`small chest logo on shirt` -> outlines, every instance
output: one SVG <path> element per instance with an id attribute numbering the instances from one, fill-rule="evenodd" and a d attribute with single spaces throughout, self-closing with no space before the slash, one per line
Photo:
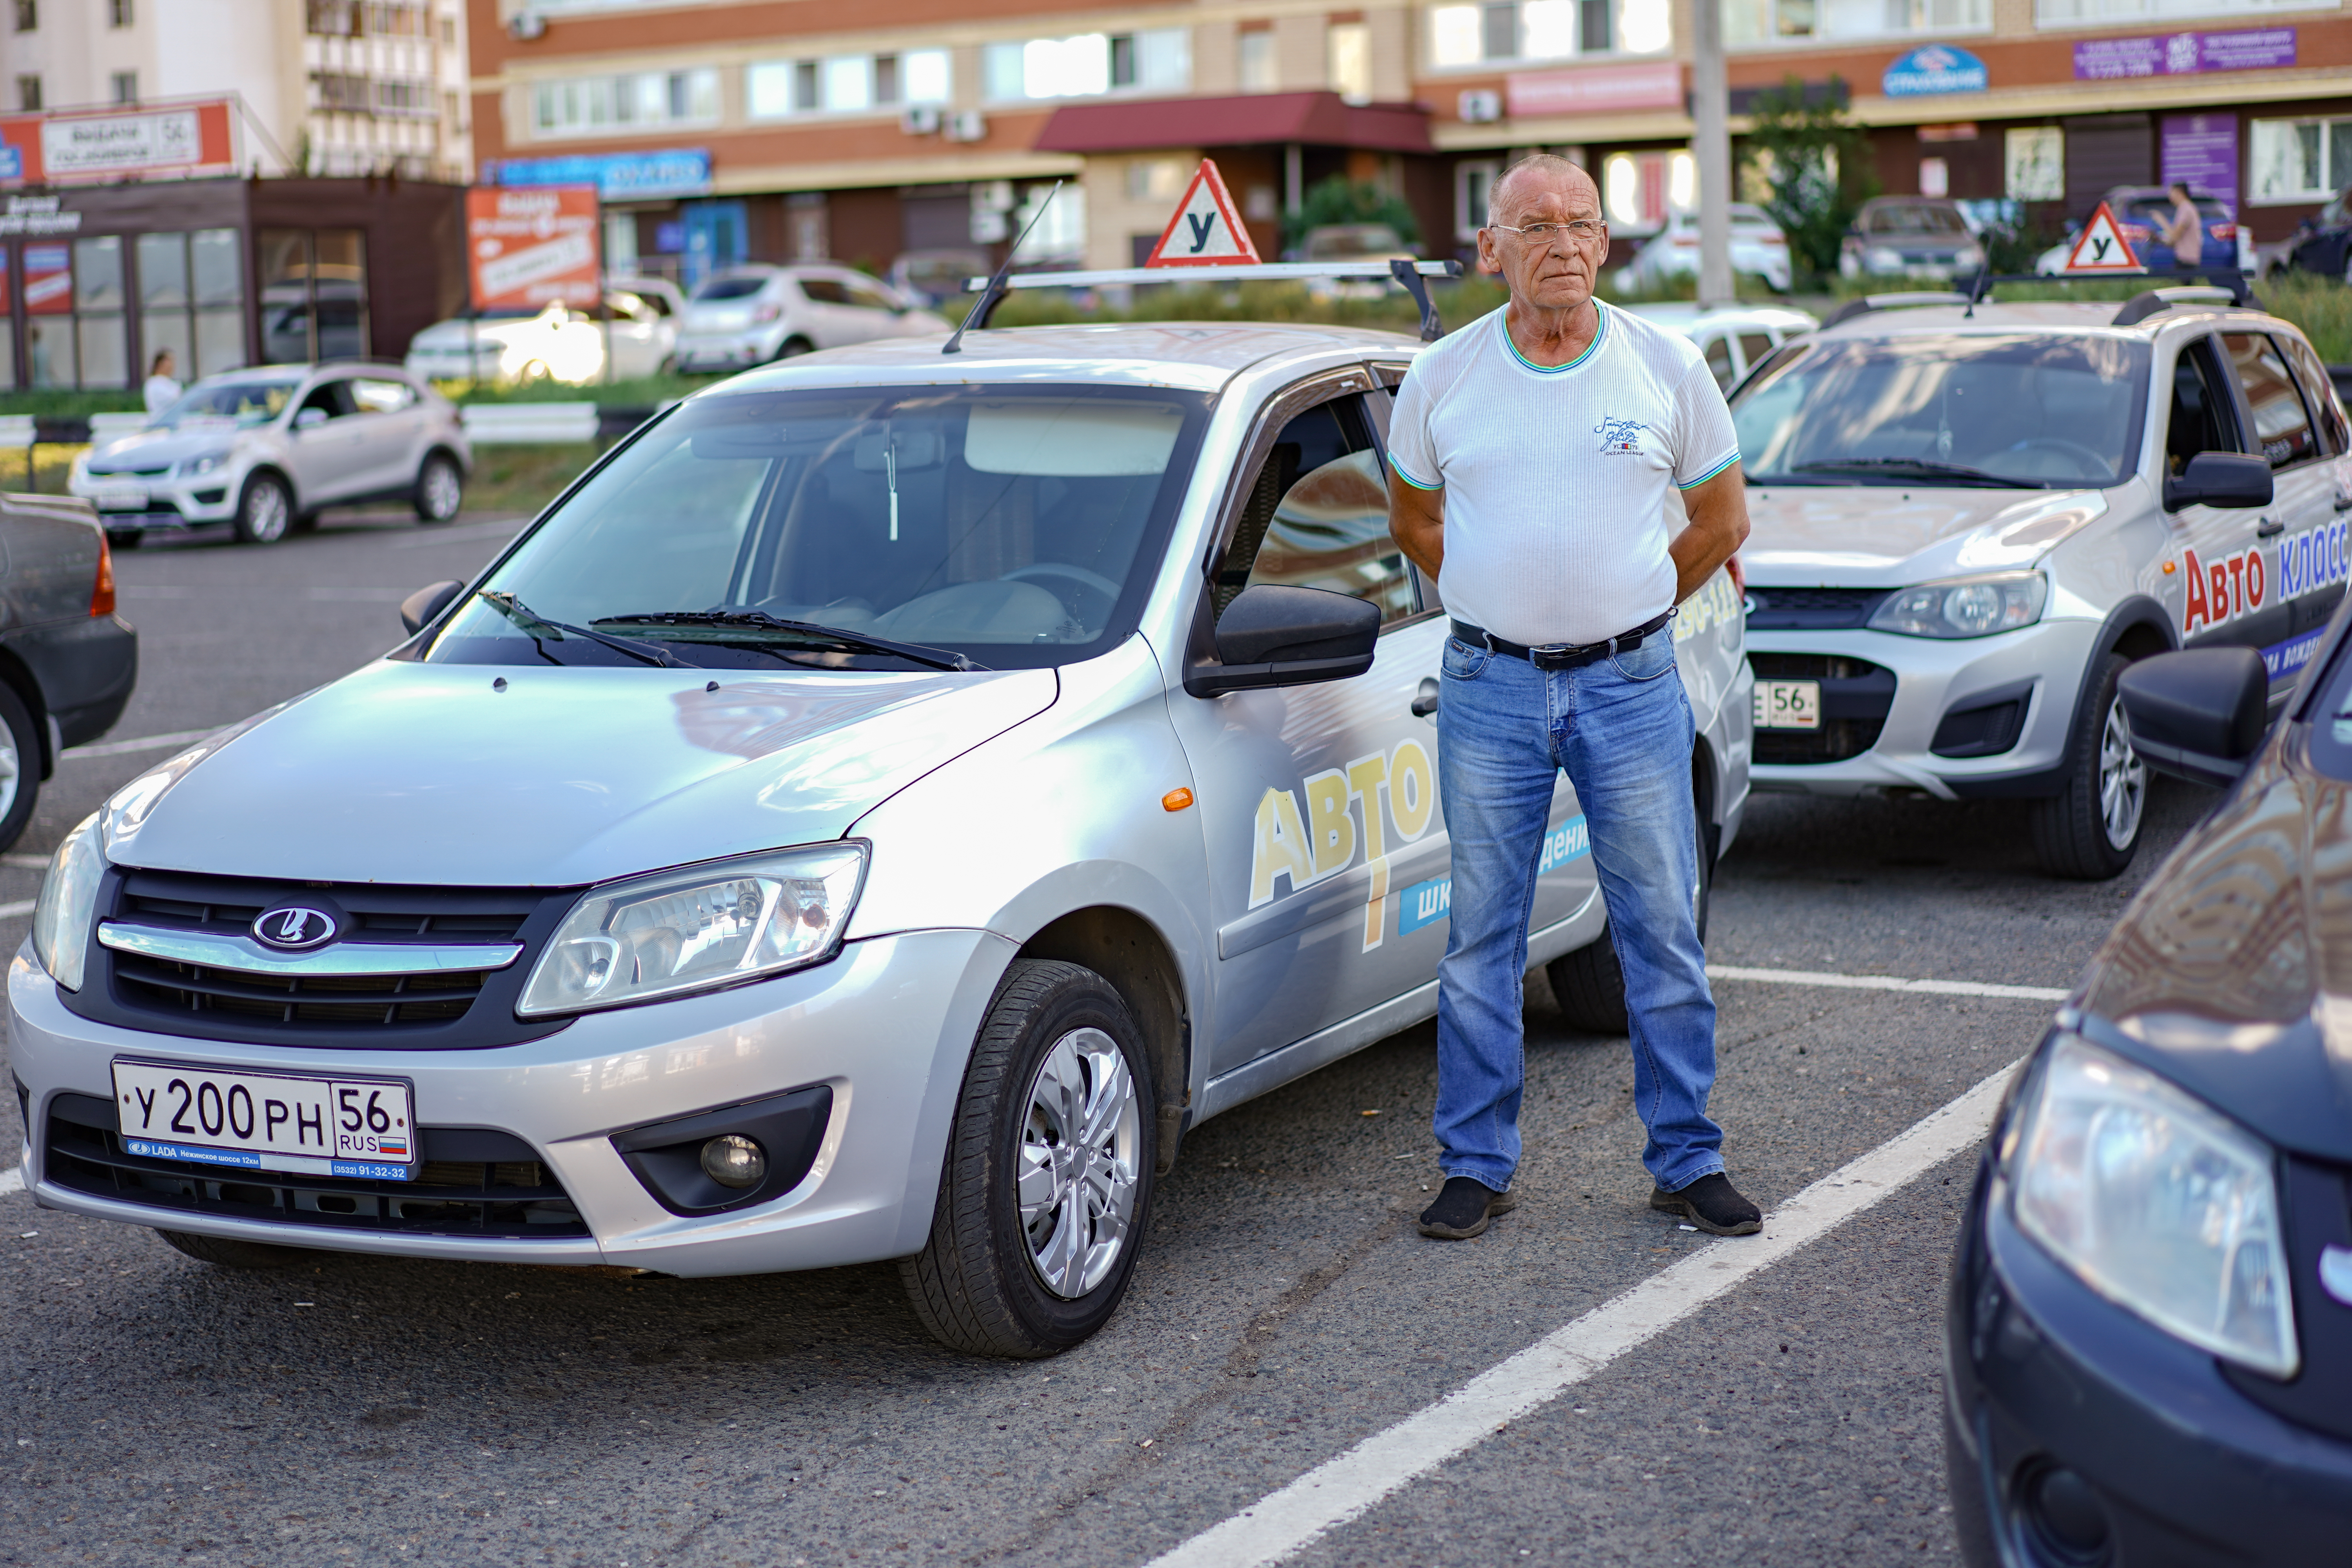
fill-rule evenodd
<path id="1" fill-rule="evenodd" d="M 1604 417 L 1594 428 L 1594 433 L 1601 437 L 1601 451 L 1603 455 L 1641 456 L 1641 434 L 1648 428 L 1644 423 L 1629 419 Z"/>

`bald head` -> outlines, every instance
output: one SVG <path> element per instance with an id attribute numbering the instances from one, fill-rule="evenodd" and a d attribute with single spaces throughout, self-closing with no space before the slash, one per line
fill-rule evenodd
<path id="1" fill-rule="evenodd" d="M 1590 206 L 1597 216 L 1601 201 L 1598 186 L 1585 170 L 1567 158 L 1552 153 L 1533 153 L 1509 165 L 1490 189 L 1486 222 L 1490 224 L 1519 222 L 1516 215 L 1528 205 L 1548 195 L 1567 200 L 1579 206 Z"/>

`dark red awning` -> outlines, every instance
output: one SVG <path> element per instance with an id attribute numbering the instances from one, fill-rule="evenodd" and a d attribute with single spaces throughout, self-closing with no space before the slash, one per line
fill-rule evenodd
<path id="1" fill-rule="evenodd" d="M 1312 91 L 1142 100 L 1120 100 L 1066 105 L 1056 110 L 1034 142 L 1037 151 L 1092 153 L 1290 142 L 1402 153 L 1433 153 L 1426 109 L 1416 103 L 1349 105 L 1333 91 Z"/>

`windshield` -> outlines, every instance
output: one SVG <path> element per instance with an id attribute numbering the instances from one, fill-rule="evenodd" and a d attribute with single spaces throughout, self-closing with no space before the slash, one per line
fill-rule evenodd
<path id="1" fill-rule="evenodd" d="M 1748 379 L 1732 405 L 1746 478 L 1757 484 L 1986 484 L 2028 488 L 2109 487 L 2134 471 L 2145 398 L 2148 349 L 2144 343 L 2103 336 L 1920 335 L 1804 345 Z"/>
<path id="2" fill-rule="evenodd" d="M 656 647 L 677 660 L 723 667 L 908 668 L 907 656 L 776 626 L 782 620 L 956 655 L 990 668 L 1054 667 L 1103 652 L 1133 630 L 1188 476 L 1210 399 L 1177 391 L 1047 384 L 803 390 L 697 396 L 626 445 L 518 543 L 483 585 L 512 603 L 475 598 L 449 622 L 425 656 L 440 662 L 604 664 L 631 663 L 630 653 L 574 631 Z"/>
<path id="3" fill-rule="evenodd" d="M 761 292 L 768 281 L 767 278 L 757 276 L 720 277 L 709 280 L 697 289 L 692 298 L 695 302 L 722 301 L 750 297 Z"/>
<path id="4" fill-rule="evenodd" d="M 283 409 L 299 383 L 283 380 L 202 384 L 191 388 L 151 422 L 155 426 L 175 427 L 185 423 L 232 422 L 241 428 L 263 425 L 276 417 Z"/>
<path id="5" fill-rule="evenodd" d="M 1867 219 L 1867 230 L 1873 233 L 1962 236 L 1967 233 L 1966 225 L 1958 213 L 1952 209 L 1935 206 L 1905 205 L 1876 208 Z"/>

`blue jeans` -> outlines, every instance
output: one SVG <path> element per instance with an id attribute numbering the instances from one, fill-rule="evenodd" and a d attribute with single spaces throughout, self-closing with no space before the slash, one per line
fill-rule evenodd
<path id="1" fill-rule="evenodd" d="M 1634 649 L 1570 670 L 1541 671 L 1527 661 L 1450 638 L 1444 649 L 1439 723 L 1441 794 L 1452 852 L 1450 934 L 1439 972 L 1438 1091 L 1434 1121 L 1444 1172 L 1506 1191 L 1517 1163 L 1524 1062 L 1521 993 L 1538 859 L 1557 775 L 1564 768 L 1587 820 L 1591 849 L 1625 984 L 1637 1110 L 1649 1134 L 1643 1161 L 1658 1186 L 1672 1192 L 1723 1168 L 1720 1129 L 1706 1113 L 1715 1071 L 1715 1016 L 1694 909 L 1697 873 L 1691 763 L 1695 721 L 1678 673 L 1670 633 L 1657 634 Z"/>

